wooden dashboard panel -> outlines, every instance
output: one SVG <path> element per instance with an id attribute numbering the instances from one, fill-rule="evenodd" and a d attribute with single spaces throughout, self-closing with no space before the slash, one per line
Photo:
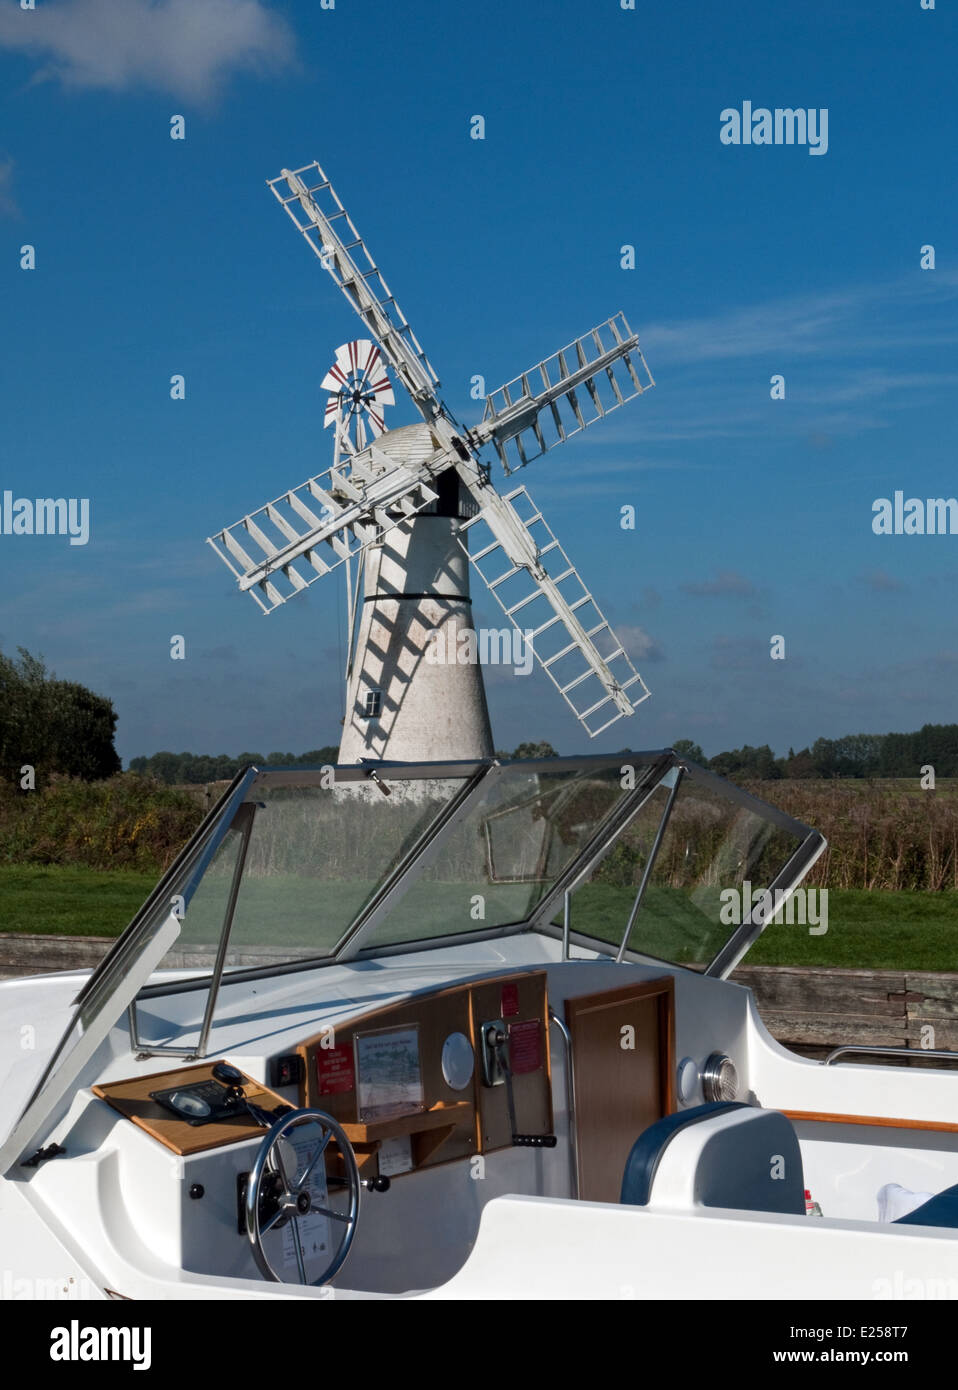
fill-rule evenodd
<path id="1" fill-rule="evenodd" d="M 383 1143 L 409 1135 L 413 1168 L 460 1159 L 510 1145 L 511 1137 L 505 1086 L 486 1087 L 482 1083 L 479 1041 L 482 1023 L 500 1019 L 510 1032 L 513 1053 L 520 1059 L 514 1082 L 517 1125 L 522 1133 L 549 1133 L 552 1121 L 546 973 L 534 970 L 454 986 L 366 1014 L 308 1040 L 298 1050 L 303 1060 L 302 1104 L 324 1110 L 341 1122 L 354 1147 L 363 1176 L 377 1173 Z M 422 1102 L 416 1112 L 382 1116 L 359 1114 L 357 1038 L 417 1029 Z M 463 1033 L 472 1047 L 474 1062 L 472 1078 L 464 1089 L 454 1090 L 445 1080 L 442 1067 L 442 1045 L 452 1033 Z"/>
<path id="2" fill-rule="evenodd" d="M 247 1116 L 236 1116 L 223 1121 L 197 1126 L 179 1119 L 150 1098 L 150 1093 L 208 1080 L 218 1059 L 207 1062 L 91 1087 L 93 1092 L 177 1155 L 187 1156 L 251 1138 L 261 1138 L 265 1131 Z M 244 1092 L 251 1101 L 266 1109 L 288 1104 L 283 1098 L 244 1075 Z"/>
<path id="3" fill-rule="evenodd" d="M 551 1132 L 553 1123 L 548 1008 L 545 972 L 479 983 L 471 987 L 474 1039 L 479 1039 L 482 1023 L 501 1018 L 508 1029 L 517 1125 L 520 1133 L 543 1134 Z M 485 1087 L 478 1076 L 478 1140 L 480 1153 L 512 1145 L 506 1086 Z"/>

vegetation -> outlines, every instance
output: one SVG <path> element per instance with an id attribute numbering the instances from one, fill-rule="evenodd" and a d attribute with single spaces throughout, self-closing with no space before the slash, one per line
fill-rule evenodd
<path id="1" fill-rule="evenodd" d="M 673 744 L 677 751 L 731 780 L 760 779 L 918 778 L 924 767 L 933 766 L 936 778 L 958 777 L 958 724 L 928 725 L 913 733 L 850 734 L 837 739 L 821 738 L 797 753 L 791 748 L 785 758 L 776 758 L 769 745 L 754 747 L 748 745 L 707 759 L 700 746 L 685 739 Z"/>
<path id="2" fill-rule="evenodd" d="M 200 822 L 203 812 L 193 796 L 126 772 L 96 783 L 52 776 L 44 787 L 27 792 L 0 783 L 0 864 L 39 865 L 67 865 L 106 870 L 132 869 L 155 875 L 167 866 Z"/>
<path id="3" fill-rule="evenodd" d="M 3 902 L 2 931 L 47 935 L 91 935 L 118 936 L 128 924 L 154 887 L 157 875 L 121 869 L 99 871 L 74 865 L 0 865 L 0 896 Z"/>
<path id="4" fill-rule="evenodd" d="M 225 754 L 213 755 L 163 752 L 131 759 L 129 766 L 131 772 L 155 778 L 166 785 L 193 785 L 233 779 L 243 766 L 251 764 L 290 767 L 314 767 L 336 764 L 338 757 L 338 746 L 327 746 L 298 755 L 291 753 L 273 752 L 266 755 L 256 752 L 246 752 L 233 757 Z M 543 758 L 559 756 L 548 742 L 523 742 L 513 753 L 497 750 L 496 757 L 503 759 Z"/>
<path id="5" fill-rule="evenodd" d="M 958 783 L 941 783 L 935 791 L 920 791 L 916 782 L 798 781 L 777 780 L 745 783 L 748 790 L 822 832 L 830 844 L 808 879 L 808 885 L 836 889 L 929 891 L 958 890 Z M 203 809 L 194 794 L 133 773 L 123 773 L 98 783 L 53 776 L 38 790 L 27 793 L 0 781 L 0 863 L 81 865 L 92 868 L 126 868 L 158 872 L 165 868 L 202 818 Z M 616 861 L 628 852 L 622 844 L 615 850 Z M 702 827 L 696 827 L 694 838 L 701 843 Z"/>
<path id="6" fill-rule="evenodd" d="M 213 755 L 198 755 L 187 753 L 158 752 L 148 757 L 142 756 L 130 759 L 129 770 L 144 777 L 151 777 L 166 785 L 204 784 L 219 781 L 232 780 L 243 767 L 251 764 L 290 767 L 318 767 L 337 763 L 338 746 L 327 746 L 298 755 L 275 751 L 265 756 L 258 752 L 245 752 L 233 757 L 225 754 Z"/>
<path id="7" fill-rule="evenodd" d="M 919 778 L 924 767 L 933 766 L 936 779 L 958 778 L 958 725 L 928 725 L 913 733 L 852 734 L 836 739 L 818 739 L 808 748 L 778 758 L 769 745 L 743 747 L 707 757 L 699 744 L 689 740 L 677 740 L 673 745 L 678 753 L 732 781 L 745 781 Z M 245 764 L 254 763 L 295 767 L 318 766 L 337 762 L 338 747 L 328 746 L 297 755 L 290 753 L 242 753 L 234 757 L 224 754 L 215 755 L 163 752 L 131 759 L 129 770 L 154 777 L 169 785 L 202 783 L 231 779 Z M 524 742 L 511 752 L 496 750 L 496 757 L 504 759 L 553 757 L 559 755 L 548 742 Z"/>
<path id="8" fill-rule="evenodd" d="M 560 756 L 548 741 L 540 741 L 538 742 L 524 742 L 511 752 L 496 750 L 495 757 L 501 760 L 517 760 L 551 758 Z"/>
<path id="9" fill-rule="evenodd" d="M 773 922 L 749 951 L 746 965 L 788 965 L 845 969 L 878 969 L 958 972 L 958 893 L 908 893 L 829 889 L 827 934 L 814 935 L 801 925 Z"/>
<path id="10" fill-rule="evenodd" d="M 121 765 L 113 744 L 117 716 L 110 701 L 73 682 L 58 680 L 52 672 L 48 672 L 42 659 L 19 647 L 17 659 L 0 654 L 0 777 L 20 787 L 41 786 L 55 773 L 88 780 L 107 778 L 120 771 Z"/>
<path id="11" fill-rule="evenodd" d="M 747 954 L 744 964 L 757 965 L 958 972 L 958 894 L 933 894 L 829 890 L 828 929 L 824 935 L 810 933 L 807 926 L 773 920 Z M 705 965 L 734 928 L 717 929 L 686 900 L 670 902 L 661 890 L 653 892 L 637 917 L 630 940 L 633 948 L 674 962 Z M 604 884 L 588 884 L 578 891 L 573 900 L 573 929 L 619 943 L 635 892 Z"/>
<path id="12" fill-rule="evenodd" d="M 807 885 L 843 889 L 938 892 L 958 888 L 958 782 L 937 784 L 936 790 L 921 790 L 916 780 L 899 781 L 846 781 L 742 783 L 747 789 L 825 834 L 829 846 L 808 877 Z"/>
<path id="13" fill-rule="evenodd" d="M 201 795 L 188 789 L 231 779 L 247 763 L 300 767 L 335 764 L 339 750 L 331 745 L 302 753 L 208 755 L 162 752 L 134 759 L 123 774 L 114 747 L 116 716 L 111 701 L 47 671 L 43 660 L 21 648 L 14 659 L 0 653 L 0 892 L 4 903 L 3 931 L 112 935 L 121 931 L 202 818 Z M 777 757 L 768 745 L 730 750 L 708 759 L 697 743 L 678 741 L 675 749 L 823 832 L 830 845 L 808 878 L 807 886 L 829 888 L 828 932 L 820 936 L 798 926 L 772 924 L 749 957 L 755 963 L 951 970 L 958 968 L 958 724 L 928 725 L 912 734 L 849 735 Z M 739 851 L 702 790 L 676 809 L 637 928 L 651 935 L 638 943 L 673 960 L 704 961 L 716 947 L 717 916 L 693 884 L 711 882 L 703 868 L 726 879 L 720 860 Z M 618 940 L 643 864 L 644 813 L 576 898 L 577 927 Z M 426 882 L 410 899 L 409 910 L 424 918 L 473 883 L 472 842 L 452 874 L 463 883 Z M 558 755 L 547 742 L 525 742 L 498 758 L 550 758 Z M 506 899 L 523 889 L 486 887 L 493 916 L 513 910 Z M 326 825 L 319 862 L 326 863 L 348 826 Z M 773 836 L 761 851 L 776 860 L 781 848 Z M 749 872 L 760 883 L 764 865 L 760 856 Z M 575 829 L 560 822 L 556 824 L 561 840 Z M 390 831 L 405 833 L 390 817 Z"/>
<path id="14" fill-rule="evenodd" d="M 772 923 L 747 956 L 747 964 L 942 971 L 958 971 L 958 897 L 954 894 L 920 894 L 834 890 L 830 892 L 828 933 L 817 937 L 798 925 Z M 54 935 L 119 935 L 155 885 L 155 875 L 122 870 L 100 871 L 69 866 L 0 866 L 0 895 L 4 904 L 3 930 Z M 597 884 L 576 897 L 573 920 L 577 930 L 618 942 L 634 893 Z M 637 947 L 675 959 L 682 942 L 676 934 L 681 921 L 678 910 L 663 919 L 650 915 L 644 924 L 637 919 L 632 940 Z M 296 922 L 286 924 L 286 934 L 295 937 Z"/>

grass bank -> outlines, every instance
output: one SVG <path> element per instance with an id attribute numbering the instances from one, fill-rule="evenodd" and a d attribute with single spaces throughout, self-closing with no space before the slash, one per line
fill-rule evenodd
<path id="1" fill-rule="evenodd" d="M 119 935 L 156 884 L 156 874 L 123 869 L 104 871 L 76 866 L 0 865 L 0 931 L 60 935 Z"/>
<path id="2" fill-rule="evenodd" d="M 772 923 L 748 955 L 749 964 L 943 971 L 958 972 L 958 894 L 831 889 L 828 898 L 828 931 L 823 935 L 810 934 L 808 926 Z M 154 874 L 125 870 L 102 871 L 74 866 L 0 866 L 0 931 L 59 935 L 118 935 L 157 882 Z M 683 956 L 683 944 L 692 945 L 705 929 L 709 956 L 718 944 L 714 928 L 692 908 L 669 910 L 637 920 L 633 941 L 636 946 L 672 959 L 701 959 L 705 951 L 694 950 Z M 585 893 L 574 908 L 574 927 L 618 941 L 632 901 L 631 890 L 596 884 L 591 902 Z M 305 923 L 276 924 L 275 945 L 293 939 L 302 944 Z M 459 885 L 443 885 L 459 901 L 467 889 Z M 269 940 L 259 928 L 256 940 Z M 338 919 L 334 936 L 344 923 Z"/>

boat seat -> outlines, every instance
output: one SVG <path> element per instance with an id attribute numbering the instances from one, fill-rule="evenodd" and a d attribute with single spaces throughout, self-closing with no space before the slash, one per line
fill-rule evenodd
<path id="1" fill-rule="evenodd" d="M 699 1206 L 798 1214 L 805 1213 L 803 1165 L 798 1140 L 791 1122 L 779 1112 L 736 1102 L 711 1102 L 663 1117 L 644 1131 L 635 1142 L 625 1165 L 621 1201 L 625 1204 L 688 1209 Z"/>
<path id="2" fill-rule="evenodd" d="M 954 1185 L 942 1191 L 892 1224 L 903 1224 L 952 1228 L 958 1228 L 958 1185 Z"/>

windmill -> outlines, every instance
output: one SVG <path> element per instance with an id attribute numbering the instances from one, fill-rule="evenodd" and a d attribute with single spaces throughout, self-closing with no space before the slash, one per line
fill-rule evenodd
<path id="1" fill-rule="evenodd" d="M 487 396 L 483 418 L 470 429 L 459 424 L 438 396 L 439 380 L 371 255 L 318 162 L 269 180 L 268 186 L 351 304 L 370 336 L 341 347 L 322 387 L 328 391 L 325 424 L 334 426 L 334 465 L 208 539 L 239 584 L 267 614 L 338 566 L 346 566 L 350 627 L 347 702 L 339 762 L 391 759 L 481 758 L 493 753 L 481 670 L 476 660 L 462 661 L 461 634 L 470 628 L 469 567 L 477 572 L 515 630 L 527 635 L 535 658 L 591 738 L 634 710 L 650 693 L 524 485 L 500 493 L 480 452 L 493 448 L 506 477 L 654 385 L 637 340 L 621 312 Z M 383 408 L 393 400 L 389 368 L 423 418 L 417 423 L 386 430 Z M 361 604 L 358 574 L 365 567 Z"/>

